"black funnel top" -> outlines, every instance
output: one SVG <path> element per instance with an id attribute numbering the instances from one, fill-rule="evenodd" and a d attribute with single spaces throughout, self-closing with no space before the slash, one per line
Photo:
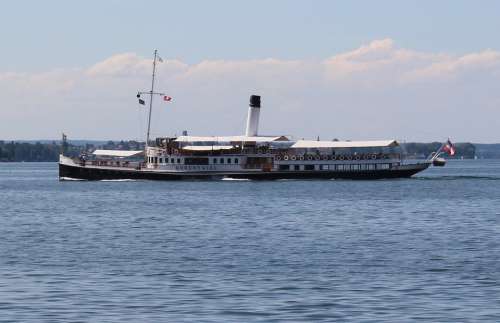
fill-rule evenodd
<path id="1" fill-rule="evenodd" d="M 251 95 L 250 98 L 250 104 L 249 102 L 250 107 L 260 108 L 261 106 L 261 97 L 257 95 Z"/>

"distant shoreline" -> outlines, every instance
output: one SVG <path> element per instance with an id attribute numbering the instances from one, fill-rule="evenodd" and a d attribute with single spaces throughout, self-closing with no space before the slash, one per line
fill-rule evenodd
<path id="1" fill-rule="evenodd" d="M 51 140 L 29 141 L 6 141 L 0 140 L 0 162 L 58 162 L 59 155 L 62 150 L 61 141 Z M 77 156 L 83 153 L 91 153 L 96 149 L 123 150 L 144 150 L 144 142 L 132 141 L 109 141 L 87 140 L 70 140 L 65 148 L 65 154 L 69 156 Z M 447 159 L 500 159 L 500 144 L 486 144 L 456 143 L 456 154 L 453 158 L 447 157 Z M 401 143 L 408 159 L 424 159 L 439 148 L 441 142 L 423 143 L 407 142 L 409 143 Z"/>

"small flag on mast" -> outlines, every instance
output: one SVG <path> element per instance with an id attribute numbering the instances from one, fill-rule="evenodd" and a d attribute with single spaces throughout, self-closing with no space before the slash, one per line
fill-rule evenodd
<path id="1" fill-rule="evenodd" d="M 450 156 L 454 156 L 456 151 L 455 152 L 455 147 L 450 140 L 449 138 L 448 140 L 445 145 L 444 144 L 443 151 L 444 151 L 450 155 Z"/>
<path id="2" fill-rule="evenodd" d="M 165 95 L 163 98 L 163 100 L 168 102 L 172 101 L 172 97 L 168 96 Z"/>
<path id="3" fill-rule="evenodd" d="M 157 58 L 158 62 L 162 63 L 163 61 L 163 59 L 159 56 L 157 56 Z"/>
<path id="4" fill-rule="evenodd" d="M 139 98 L 138 100 L 139 104 L 144 105 L 145 105 L 145 101 L 144 100 Z"/>

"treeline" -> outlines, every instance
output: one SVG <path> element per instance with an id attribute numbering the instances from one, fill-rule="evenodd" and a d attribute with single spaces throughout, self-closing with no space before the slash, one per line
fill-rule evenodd
<path id="1" fill-rule="evenodd" d="M 96 149 L 121 150 L 140 150 L 144 149 L 144 144 L 136 141 L 125 141 L 115 142 L 111 141 L 101 144 L 84 143 L 74 144 L 67 142 L 64 146 L 61 141 L 43 142 L 30 142 L 0 141 L 0 162 L 54 162 L 58 161 L 60 153 L 64 150 L 64 155 L 74 157 L 84 153 L 91 153 Z"/>
<path id="2" fill-rule="evenodd" d="M 34 143 L 8 142 L 0 141 L 0 162 L 14 162 L 31 161 L 36 162 L 57 161 L 61 146 L 61 145 L 55 142 L 43 144 L 38 142 L 33 144 Z"/>
<path id="3" fill-rule="evenodd" d="M 476 150 L 476 156 L 481 159 L 500 159 L 500 144 L 475 144 Z"/>
<path id="4" fill-rule="evenodd" d="M 406 153 L 408 158 L 425 158 L 429 156 L 432 152 L 435 152 L 441 147 L 442 143 L 438 142 L 434 142 L 432 143 L 406 143 L 402 144 L 403 148 Z M 469 143 L 455 143 L 455 149 L 456 151 L 453 157 L 445 155 L 445 158 L 466 159 L 471 159 L 475 158 L 476 154 L 476 148 L 473 144 Z"/>

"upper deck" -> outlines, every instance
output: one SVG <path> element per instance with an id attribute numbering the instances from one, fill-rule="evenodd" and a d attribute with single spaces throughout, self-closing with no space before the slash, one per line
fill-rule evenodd
<path id="1" fill-rule="evenodd" d="M 158 146 L 154 147 L 148 147 L 145 167 L 149 169 L 155 169 L 175 172 L 180 171 L 208 171 L 223 172 L 254 171 L 294 171 L 325 170 L 362 170 L 385 169 L 401 165 L 402 157 L 399 144 L 395 141 L 357 142 L 292 141 L 281 139 L 284 137 L 266 137 L 270 138 L 282 138 L 278 140 L 255 140 L 251 141 L 235 140 L 236 137 L 225 137 L 222 142 L 220 137 L 189 137 L 190 140 L 196 139 L 196 141 L 190 141 L 184 138 L 165 138 L 157 140 Z"/>

